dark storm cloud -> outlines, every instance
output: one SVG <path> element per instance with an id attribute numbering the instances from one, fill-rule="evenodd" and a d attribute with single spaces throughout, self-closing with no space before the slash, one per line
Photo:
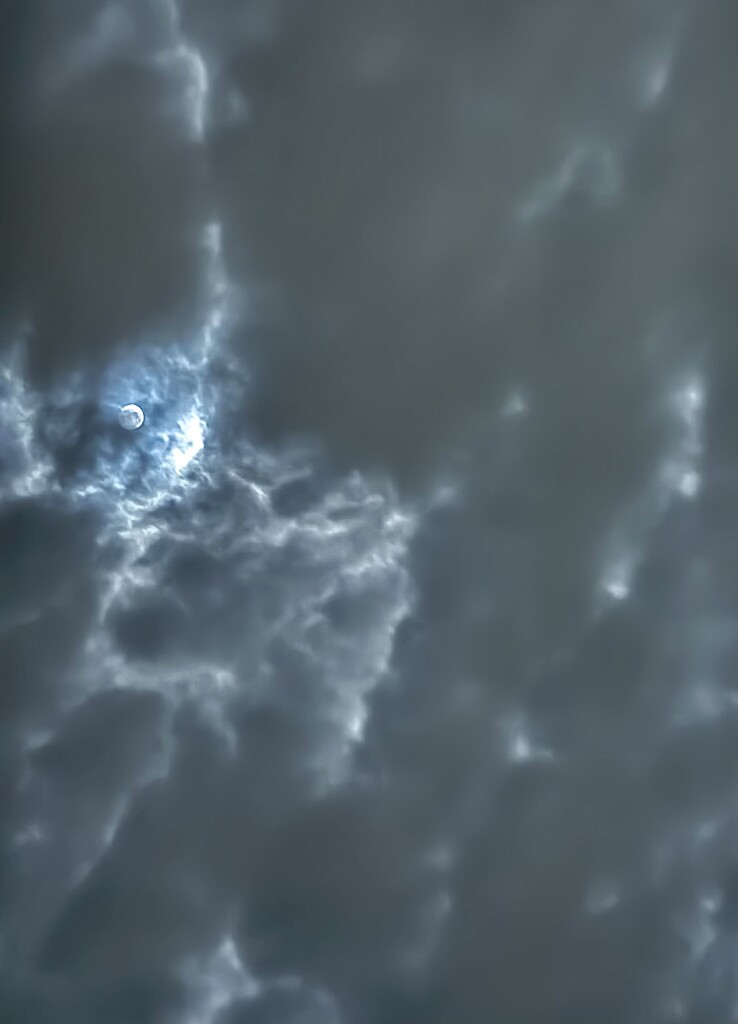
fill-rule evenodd
<path id="1" fill-rule="evenodd" d="M 0 372 L 0 651 L 2 672 L 0 1017 L 21 1024 L 439 1024 L 727 1021 L 735 1016 L 736 559 L 734 205 L 729 5 L 483 3 L 87 2 L 3 4 L 4 131 L 3 348 Z M 147 414 L 141 431 L 119 430 L 118 407 L 134 400 Z"/>
<path id="2" fill-rule="evenodd" d="M 337 1024 L 338 1018 L 334 1004 L 321 993 L 310 990 L 305 990 L 303 986 L 285 985 L 273 988 L 251 1000 L 245 1000 L 224 1012 L 219 1024 Z"/>
<path id="3" fill-rule="evenodd" d="M 218 341 L 228 319 L 232 294 L 223 275 L 217 228 L 207 227 L 200 248 L 203 308 L 181 343 L 131 346 L 102 365 L 61 374 L 44 391 L 34 387 L 24 370 L 22 334 L 2 368 L 6 401 L 2 422 L 9 459 L 3 475 L 5 560 L 9 654 L 19 645 L 23 660 L 9 682 L 5 929 L 13 964 L 4 993 L 14 1014 L 76 1013 L 80 1020 L 179 1019 L 213 1020 L 228 1006 L 259 998 L 266 1008 L 289 997 L 295 1005 L 331 1007 L 330 995 L 290 974 L 253 979 L 248 956 L 235 946 L 240 908 L 264 857 L 268 835 L 343 782 L 363 733 L 368 697 L 389 669 L 394 634 L 413 597 L 403 557 L 415 523 L 388 481 L 332 472 L 310 444 L 259 449 L 238 429 L 249 386 L 244 370 L 219 352 Z M 141 399 L 148 417 L 140 432 L 123 432 L 116 423 L 120 395 Z M 62 649 L 55 644 L 46 605 L 61 609 Z M 26 644 L 26 626 L 43 621 L 43 645 L 36 632 Z"/>
<path id="4" fill-rule="evenodd" d="M 18 729 L 44 729 L 48 716 L 59 705 L 58 676 L 72 660 L 90 622 L 94 603 L 90 561 L 86 548 L 90 525 L 87 517 L 60 514 L 58 510 L 33 501 L 20 501 L 3 507 L 0 517 L 0 544 L 3 554 L 0 582 L 0 647 L 3 665 L 2 710 L 3 751 L 10 760 L 17 751 Z"/>
<path id="5" fill-rule="evenodd" d="M 3 234 L 9 252 L 4 294 L 6 313 L 33 317 L 34 331 L 30 354 L 33 372 L 47 376 L 57 368 L 74 365 L 82 358 L 95 359 L 145 328 L 182 328 L 194 311 L 191 298 L 197 292 L 197 248 L 195 212 L 198 204 L 198 161 L 191 158 L 187 141 L 165 115 L 172 102 L 173 84 L 151 59 L 153 31 L 145 43 L 134 31 L 137 22 L 122 6 L 81 3 L 64 6 L 34 0 L 7 11 L 8 30 L 18 53 L 10 63 L 9 142 L 3 153 L 8 211 Z M 114 18 L 108 30 L 104 23 L 105 10 Z M 122 20 L 119 32 L 114 25 L 116 9 Z"/>
<path id="6" fill-rule="evenodd" d="M 675 58 L 674 20 L 668 16 L 656 41 L 650 19 L 640 8 L 530 5 L 523 10 L 488 4 L 323 4 L 304 5 L 273 44 L 234 58 L 222 70 L 222 80 L 250 97 L 248 125 L 228 128 L 213 145 L 226 217 L 226 244 L 233 265 L 286 291 L 276 306 L 255 288 L 253 349 L 264 376 L 258 398 L 262 428 L 272 431 L 317 428 L 350 458 L 391 459 L 405 468 L 416 466 L 453 436 L 467 409 L 502 400 L 516 378 L 573 356 L 575 345 L 586 350 L 595 331 L 613 338 L 607 349 L 635 344 L 644 311 L 643 289 L 670 268 L 670 255 L 647 225 L 653 214 L 646 194 L 613 207 L 633 169 L 634 149 L 659 129 L 660 110 L 634 118 L 638 84 L 654 51 L 662 55 L 667 75 Z M 582 372 L 597 387 L 607 387 L 604 344 Z M 522 233 L 518 221 L 532 203 L 541 206 L 531 230 Z M 619 64 L 625 53 L 636 60 L 631 80 L 624 84 Z"/>

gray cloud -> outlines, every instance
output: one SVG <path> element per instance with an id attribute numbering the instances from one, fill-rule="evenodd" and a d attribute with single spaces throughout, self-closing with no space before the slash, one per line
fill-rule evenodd
<path id="1" fill-rule="evenodd" d="M 3 189 L 9 228 L 2 244 L 0 388 L 0 959 L 0 1016 L 17 1024 L 351 1024 L 728 1021 L 735 1017 L 736 505 L 735 445 L 734 154 L 729 141 L 735 78 L 729 5 L 557 4 L 261 2 L 32 3 L 3 5 L 0 45 L 11 72 L 2 93 Z M 127 401 L 145 409 L 142 429 L 123 432 L 116 415 Z"/>

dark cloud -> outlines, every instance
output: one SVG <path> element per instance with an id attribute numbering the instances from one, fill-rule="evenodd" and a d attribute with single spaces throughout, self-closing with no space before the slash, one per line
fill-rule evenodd
<path id="1" fill-rule="evenodd" d="M 89 544 L 89 518 L 84 515 L 67 515 L 42 502 L 26 500 L 5 505 L 0 516 L 0 543 L 3 553 L 0 611 L 3 620 L 0 641 L 3 650 L 4 680 L 2 695 L 4 728 L 12 728 L 19 717 L 43 722 L 49 701 L 56 704 L 59 675 L 71 659 L 89 623 L 93 604 Z"/>
<path id="2" fill-rule="evenodd" d="M 736 662 L 735 227 L 731 5 L 544 3 L 167 0 L 0 3 L 2 186 L 0 408 L 0 1018 L 19 1024 L 485 1024 L 606 1020 L 611 1024 L 725 1023 L 736 1007 Z M 140 431 L 119 429 L 118 407 L 133 400 L 146 412 Z"/>
<path id="3" fill-rule="evenodd" d="M 322 993 L 316 993 L 301 986 L 282 985 L 268 990 L 262 995 L 229 1008 L 219 1020 L 219 1024 L 337 1024 L 339 1019 L 334 1006 Z"/>
<path id="4" fill-rule="evenodd" d="M 112 47 L 81 67 L 87 73 L 76 75 L 77 52 L 87 45 L 92 57 L 105 8 L 98 4 L 74 4 L 62 14 L 55 5 L 35 0 L 25 8 L 6 13 L 18 51 L 10 64 L 11 92 L 7 124 L 13 135 L 5 157 L 8 211 L 6 242 L 12 255 L 5 275 L 7 311 L 33 320 L 34 331 L 29 353 L 34 374 L 47 377 L 57 369 L 96 359 L 141 331 L 182 331 L 193 310 L 191 296 L 197 291 L 197 249 L 190 225 L 198 203 L 198 162 L 188 158 L 188 145 L 168 123 L 166 111 L 171 104 L 171 84 L 149 58 L 145 45 L 119 51 Z M 129 15 L 120 6 L 124 37 Z"/>

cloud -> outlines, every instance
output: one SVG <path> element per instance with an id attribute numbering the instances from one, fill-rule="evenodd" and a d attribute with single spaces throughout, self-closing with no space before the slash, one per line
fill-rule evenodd
<path id="1" fill-rule="evenodd" d="M 412 585 L 404 558 L 416 521 L 386 480 L 324 474 L 318 449 L 302 443 L 269 450 L 235 430 L 250 383 L 217 342 L 228 316 L 215 245 L 205 249 L 205 267 L 217 287 L 188 342 L 140 344 L 102 366 L 64 374 L 43 391 L 24 377 L 22 345 L 7 365 L 8 427 L 20 454 L 7 468 L 0 535 L 5 550 L 7 663 L 18 666 L 4 692 L 9 712 L 16 715 L 17 774 L 20 779 L 5 845 L 13 866 L 8 921 L 43 978 L 63 977 L 81 1016 L 140 1012 L 155 1021 L 171 1007 L 200 1006 L 212 1019 L 249 989 L 215 990 L 222 971 L 207 958 L 228 933 L 243 869 L 257 871 L 261 856 L 248 848 L 298 808 L 327 794 L 348 776 L 364 734 L 369 698 L 390 671 L 396 631 L 412 606 Z M 116 412 L 129 398 L 139 401 L 147 417 L 139 432 L 122 431 Z M 34 913 L 26 909 L 38 872 L 45 878 Z"/>
<path id="2" fill-rule="evenodd" d="M 359 4 L 151 0 L 138 4 L 28 0 L 0 42 L 13 74 L 5 156 L 11 214 L 3 255 L 0 379 L 0 953 L 0 1015 L 18 1024 L 357 1024 L 729 1020 L 735 1004 L 736 533 L 734 304 L 730 287 L 734 172 L 727 97 L 735 95 L 729 16 L 708 5 L 687 23 L 644 5 Z M 643 102 L 643 61 L 680 49 L 656 102 Z M 123 432 L 116 417 L 125 402 L 142 405 L 142 429 Z M 520 204 L 533 195 L 539 215 L 521 221 Z"/>

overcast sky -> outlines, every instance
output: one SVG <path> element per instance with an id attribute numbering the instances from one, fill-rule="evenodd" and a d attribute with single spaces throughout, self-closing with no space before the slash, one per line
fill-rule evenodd
<path id="1" fill-rule="evenodd" d="M 738 9 L 724 0 L 0 0 L 0 1021 L 16 1024 L 719 1024 L 738 1021 L 738 203 Z M 140 429 L 123 430 L 118 410 L 134 402 L 145 414 Z"/>

